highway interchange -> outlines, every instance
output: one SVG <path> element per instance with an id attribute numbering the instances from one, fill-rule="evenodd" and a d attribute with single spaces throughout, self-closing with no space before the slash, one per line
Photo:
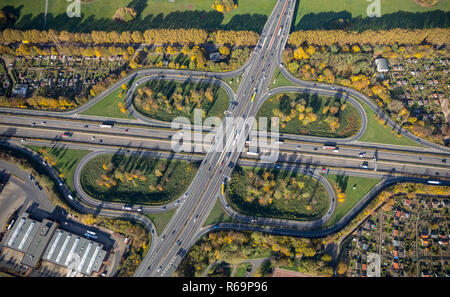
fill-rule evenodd
<path id="1" fill-rule="evenodd" d="M 92 150 L 77 166 L 73 182 L 78 196 L 67 201 L 77 210 L 113 217 L 126 218 L 141 221 L 153 234 L 150 249 L 134 276 L 170 276 L 181 261 L 184 254 L 202 235 L 215 229 L 256 230 L 278 234 L 313 237 L 326 235 L 335 232 L 344 226 L 382 189 L 387 185 L 403 181 L 426 182 L 431 178 L 440 178 L 442 185 L 449 185 L 450 174 L 448 167 L 450 149 L 416 137 L 399 127 L 382 112 L 370 99 L 352 89 L 299 80 L 291 75 L 282 64 L 281 55 L 288 38 L 295 4 L 294 0 L 278 1 L 263 30 L 260 41 L 246 64 L 241 68 L 232 72 L 215 73 L 153 69 L 141 70 L 122 79 L 102 94 L 77 109 L 66 112 L 52 112 L 5 108 L 0 108 L 0 134 L 3 138 L 1 144 L 21 151 L 40 162 L 42 158 L 24 147 L 24 145 L 54 145 L 66 148 Z M 132 97 L 137 86 L 150 79 L 189 80 L 193 82 L 208 81 L 224 88 L 231 101 L 225 120 L 242 117 L 248 121 L 246 126 L 228 125 L 225 133 L 219 131 L 216 136 L 232 154 L 227 157 L 227 151 L 216 151 L 214 145 L 205 146 L 205 152 L 192 154 L 172 152 L 171 139 L 175 132 L 168 123 L 146 118 L 133 108 Z M 125 154 L 142 154 L 154 157 L 175 158 L 201 162 L 197 175 L 185 193 L 178 199 L 163 206 L 135 206 L 129 211 L 123 209 L 123 204 L 102 202 L 86 194 L 80 185 L 80 176 L 83 166 L 91 159 L 99 154 L 114 153 L 118 150 Z M 278 143 L 280 154 L 277 163 L 264 164 L 256 157 L 231 149 L 234 145 L 244 144 L 254 124 L 251 120 L 268 97 L 284 92 L 306 92 L 332 96 L 337 95 L 342 96 L 356 107 L 362 121 L 360 130 L 354 136 L 344 139 L 334 139 L 294 135 L 281 135 Z M 230 208 L 220 190 L 222 183 L 231 173 L 235 164 L 248 166 L 273 167 L 302 172 L 318 179 L 330 194 L 330 207 L 322 218 L 311 222 L 247 217 Z M 382 179 L 355 207 L 334 225 L 325 229 L 320 228 L 332 215 L 337 203 L 333 188 L 323 176 L 324 173 L 353 175 L 363 177 L 378 177 Z M 367 117 L 361 105 L 355 98 L 363 101 L 403 135 L 421 144 L 424 148 L 359 142 L 367 127 Z M 127 96 L 127 108 L 137 120 L 114 119 L 116 124 L 111 128 L 101 128 L 100 123 L 112 119 L 80 114 L 110 94 L 123 83 L 131 84 Z M 202 227 L 218 198 L 225 211 L 238 222 Z M 160 234 L 154 234 L 154 224 L 143 214 L 172 210 L 177 209 L 167 226 Z M 268 89 L 276 67 L 296 86 Z M 236 94 L 222 79 L 241 75 L 241 81 Z M 331 140 L 339 146 L 339 152 L 323 150 L 323 143 Z M 60 181 L 57 172 L 49 166 L 44 166 L 55 181 Z M 66 198 L 71 194 L 66 185 L 60 183 L 60 190 Z M 65 131 L 74 131 L 73 137 L 64 140 L 60 135 Z M 274 145 L 270 143 L 260 151 L 273 149 Z M 368 168 L 361 169 L 361 164 L 368 161 Z M 196 131 L 201 134 L 209 131 Z"/>

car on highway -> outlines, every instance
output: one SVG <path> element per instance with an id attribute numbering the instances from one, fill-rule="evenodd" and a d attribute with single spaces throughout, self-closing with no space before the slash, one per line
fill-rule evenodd
<path id="1" fill-rule="evenodd" d="M 193 222 L 196 222 L 197 218 L 198 220 L 199 215 L 197 214 L 194 218 Z"/>
<path id="2" fill-rule="evenodd" d="M 36 126 L 36 123 L 34 122 L 30 125 L 35 126 Z"/>
<path id="3" fill-rule="evenodd" d="M 154 229 L 151 230 L 151 235 L 154 235 L 155 231 L 154 233 Z"/>
<path id="4" fill-rule="evenodd" d="M 71 200 L 73 200 L 73 196 L 69 194 L 67 197 Z"/>
<path id="5" fill-rule="evenodd" d="M 68 138 L 72 137 L 73 133 L 74 132 L 65 131 L 67 132 L 65 132 L 60 136 L 64 138 Z"/>
<path id="6" fill-rule="evenodd" d="M 181 240 L 177 240 L 176 244 L 179 245 L 181 245 L 182 241 Z"/>
<path id="7" fill-rule="evenodd" d="M 163 266 L 159 266 L 159 268 L 157 270 L 158 273 L 161 271 L 162 267 Z"/>
<path id="8" fill-rule="evenodd" d="M 23 143 L 26 142 L 26 139 L 21 139 L 22 144 Z"/>
<path id="9" fill-rule="evenodd" d="M 128 206 L 122 206 L 122 210 L 132 210 L 132 207 Z"/>
<path id="10" fill-rule="evenodd" d="M 45 125 L 46 125 L 46 123 L 48 122 L 44 121 L 40 124 Z"/>
<path id="11" fill-rule="evenodd" d="M 141 206 L 137 208 L 137 210 L 138 212 L 142 212 L 143 211 L 143 207 Z"/>
<path id="12" fill-rule="evenodd" d="M 369 164 L 368 164 L 367 160 L 366 162 L 365 160 L 361 166 L 362 169 L 368 169 Z"/>
<path id="13" fill-rule="evenodd" d="M 31 174 L 30 173 L 29 178 L 32 182 L 34 179 L 35 179 L 33 175 Z"/>
<path id="14" fill-rule="evenodd" d="M 164 206 L 163 205 L 162 210 L 165 210 L 166 208 L 166 206 Z"/>
<path id="15" fill-rule="evenodd" d="M 366 152 L 360 152 L 358 156 L 361 157 L 363 157 L 365 153 Z"/>
<path id="16" fill-rule="evenodd" d="M 93 136 L 92 135 L 91 140 L 95 140 L 95 136 Z"/>

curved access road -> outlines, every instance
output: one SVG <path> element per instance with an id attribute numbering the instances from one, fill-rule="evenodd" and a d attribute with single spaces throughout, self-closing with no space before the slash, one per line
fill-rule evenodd
<path id="1" fill-rule="evenodd" d="M 358 101 L 351 97 L 347 95 L 341 93 L 331 92 L 325 89 L 311 89 L 306 87 L 296 86 L 284 86 L 282 87 L 278 87 L 269 91 L 258 103 L 257 109 L 259 110 L 265 102 L 267 100 L 273 96 L 280 94 L 287 93 L 301 93 L 314 94 L 328 96 L 335 96 L 339 98 L 343 98 L 347 101 L 351 103 L 357 110 L 361 121 L 361 126 L 357 132 L 353 135 L 349 137 L 345 138 L 337 138 L 323 137 L 302 135 L 288 134 L 283 135 L 288 135 L 289 139 L 295 140 L 310 141 L 325 142 L 334 141 L 338 143 L 350 143 L 360 139 L 359 138 L 366 132 L 368 122 L 366 113 L 362 105 Z"/>
<path id="2" fill-rule="evenodd" d="M 230 86 L 219 79 L 233 77 L 244 72 L 250 61 L 250 58 L 245 65 L 240 68 L 233 71 L 225 72 L 213 72 L 197 71 L 183 70 L 161 69 L 156 68 L 139 70 L 119 80 L 100 94 L 77 108 L 67 111 L 51 111 L 27 109 L 14 108 L 0 107 L 0 112 L 6 113 L 27 115 L 50 116 L 75 117 L 79 114 L 87 110 L 112 93 L 123 84 L 128 84 L 135 79 L 141 76 L 160 76 L 165 78 L 172 77 L 181 80 L 189 79 L 199 81 L 201 80 L 214 81 L 224 87 L 229 94 L 234 94 Z M 231 101 L 234 96 L 230 96 Z"/>
<path id="3" fill-rule="evenodd" d="M 241 214 L 229 206 L 227 199 L 225 195 L 219 195 L 220 202 L 224 210 L 234 219 L 243 223 L 281 228 L 309 229 L 318 228 L 328 221 L 332 216 L 335 210 L 337 198 L 333 187 L 327 179 L 313 170 L 303 166 L 282 166 L 274 164 L 259 164 L 256 162 L 252 162 L 241 160 L 237 162 L 241 166 L 255 166 L 263 168 L 277 168 L 301 173 L 312 177 L 320 182 L 326 190 L 329 200 L 329 206 L 327 212 L 322 217 L 315 220 L 308 221 L 304 221 L 289 219 L 268 218 L 255 216 L 253 217 Z"/>
<path id="4" fill-rule="evenodd" d="M 52 180 L 62 196 L 64 197 L 66 203 L 70 205 L 74 209 L 81 213 L 88 213 L 113 218 L 131 220 L 141 223 L 146 229 L 153 233 L 156 229 L 152 221 L 147 217 L 138 213 L 118 210 L 106 209 L 102 208 L 101 205 L 97 207 L 86 204 L 77 199 L 70 198 L 72 194 L 70 190 L 66 184 L 62 182 L 57 171 L 52 167 L 45 165 L 44 159 L 37 153 L 23 146 L 5 141 L 0 141 L 0 145 L 19 152 L 23 154 L 38 166 L 42 168 Z M 155 241 L 152 236 L 151 244 L 148 251 L 149 254 L 155 249 Z"/>
<path id="5" fill-rule="evenodd" d="M 174 209 L 184 202 L 184 197 L 182 196 L 175 200 L 165 204 L 162 203 L 158 205 L 145 205 L 143 204 L 129 205 L 125 203 L 115 202 L 106 202 L 91 197 L 85 192 L 81 184 L 81 176 L 83 168 L 89 161 L 98 156 L 105 154 L 116 154 L 162 158 L 201 162 L 202 158 L 190 155 L 170 153 L 154 152 L 149 151 L 141 152 L 135 151 L 128 153 L 129 152 L 115 149 L 101 149 L 90 153 L 83 157 L 77 165 L 73 179 L 73 185 L 79 197 L 78 198 L 84 203 L 92 207 L 113 210 L 123 210 L 124 206 L 131 207 L 126 211 L 137 212 L 144 214 L 151 214 L 165 212 Z"/>
<path id="6" fill-rule="evenodd" d="M 139 79 L 133 83 L 127 92 L 126 98 L 125 100 L 127 108 L 130 114 L 139 120 L 153 125 L 156 124 L 163 127 L 171 128 L 171 124 L 172 123 L 153 119 L 146 116 L 139 112 L 134 105 L 133 98 L 135 92 L 140 84 L 144 83 L 151 80 L 168 80 L 185 82 L 190 83 L 198 83 L 202 82 L 211 84 L 215 84 L 224 89 L 227 94 L 231 105 L 234 100 L 235 96 L 233 89 L 226 83 L 222 80 L 218 79 L 212 77 L 207 79 L 200 77 L 196 76 L 179 75 L 157 74 L 159 75 L 149 75 Z M 202 126 L 197 128 L 202 129 Z"/>
<path id="7" fill-rule="evenodd" d="M 307 81 L 297 78 L 290 73 L 282 63 L 282 52 L 281 50 L 277 56 L 277 63 L 282 67 L 279 67 L 282 74 L 292 83 L 301 87 L 306 88 L 311 92 L 316 91 L 326 91 L 334 95 L 345 93 L 354 97 L 364 102 L 381 118 L 387 122 L 389 126 L 398 131 L 404 136 L 411 140 L 439 151 L 450 152 L 450 148 L 445 146 L 430 142 L 415 135 L 400 126 L 396 123 L 380 108 L 369 98 L 363 94 L 351 88 L 339 85 L 336 86 L 312 81 Z"/>

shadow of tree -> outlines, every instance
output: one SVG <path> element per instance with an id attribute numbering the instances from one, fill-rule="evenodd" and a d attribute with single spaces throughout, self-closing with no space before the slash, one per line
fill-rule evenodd
<path id="1" fill-rule="evenodd" d="M 156 29 L 160 28 L 175 29 L 180 28 L 214 30 L 220 29 L 227 30 L 246 30 L 260 32 L 267 20 L 267 16 L 260 14 L 246 14 L 233 16 L 229 23 L 223 24 L 224 14 L 216 11 L 187 10 L 181 11 L 176 11 L 166 14 L 151 14 L 143 16 L 143 12 L 147 6 L 147 1 L 143 0 L 133 0 L 128 6 L 136 11 L 136 18 L 130 22 L 117 21 L 112 18 L 96 18 L 95 15 L 88 15 L 82 12 L 80 18 L 75 17 L 71 18 L 64 13 L 57 15 L 50 13 L 47 14 L 47 30 L 50 29 L 61 31 L 63 30 L 71 32 L 90 32 L 95 30 L 110 31 L 114 30 L 119 32 L 128 31 L 143 31 L 149 29 Z M 22 30 L 43 29 L 44 12 L 35 16 L 28 14 L 21 16 L 21 12 L 23 5 L 16 7 L 9 5 L 0 8 L 14 15 L 19 20 L 1 25 L 0 29 L 13 28 Z"/>
<path id="2" fill-rule="evenodd" d="M 432 28 L 446 28 L 450 26 L 450 12 L 445 12 L 441 10 L 434 10 L 427 12 L 416 12 L 416 13 L 401 11 L 389 14 L 385 14 L 380 17 L 371 18 L 359 16 L 353 17 L 349 11 L 333 12 L 310 13 L 303 16 L 299 22 L 294 27 L 294 31 L 301 30 L 315 30 L 319 29 L 326 30 L 336 30 L 336 29 L 361 31 L 370 29 L 375 30 L 384 30 L 396 28 L 409 29 Z"/>

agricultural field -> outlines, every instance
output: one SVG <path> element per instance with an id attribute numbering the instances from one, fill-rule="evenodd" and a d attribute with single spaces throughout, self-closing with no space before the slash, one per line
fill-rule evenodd
<path id="1" fill-rule="evenodd" d="M 372 3 L 364 0 L 343 0 L 339 1 L 319 0 L 308 1 L 304 0 L 298 0 L 294 29 L 295 30 L 326 29 L 351 29 L 362 30 L 370 28 L 373 29 L 388 29 L 398 27 L 403 28 L 440 27 L 444 27 L 448 26 L 448 13 L 450 6 L 450 0 L 441 0 L 433 6 L 429 7 L 425 7 L 417 4 L 415 0 L 395 0 L 397 1 L 383 0 L 380 1 L 380 8 L 381 18 L 367 18 L 367 7 Z"/>
<path id="2" fill-rule="evenodd" d="M 257 117 L 265 117 L 269 118 L 275 116 L 280 118 L 280 133 L 286 133 L 337 138 L 343 138 L 353 136 L 360 128 L 361 124 L 361 120 L 355 107 L 342 99 L 338 98 L 315 95 L 291 93 L 286 93 L 269 98 L 263 105 L 258 113 Z"/>
<path id="3" fill-rule="evenodd" d="M 86 32 L 94 30 L 116 31 L 133 30 L 144 30 L 154 28 L 198 28 L 211 30 L 218 29 L 249 30 L 259 32 L 270 14 L 277 0 L 238 0 L 238 7 L 228 12 L 221 13 L 212 8 L 213 0 L 200 0 L 196 1 L 186 0 L 177 0 L 172 3 L 166 0 L 96 0 L 94 1 L 83 1 L 80 8 L 81 18 L 69 18 L 66 13 L 67 8 L 70 3 L 65 1 L 48 1 L 48 13 L 46 17 L 46 29 Z M 7 7 L 8 11 L 13 12 L 18 18 L 13 27 L 20 29 L 42 29 L 44 24 L 45 1 L 27 0 L 1 0 L 0 9 Z M 125 7 L 134 8 L 137 17 L 129 23 L 114 21 L 113 16 L 119 7 Z"/>
<path id="4" fill-rule="evenodd" d="M 327 211 L 330 199 L 326 190 L 320 182 L 309 176 L 290 171 L 257 168 L 237 167 L 232 175 L 231 180 L 227 188 L 226 193 L 231 206 L 239 212 L 247 215 L 254 216 L 278 218 L 302 220 L 312 220 L 320 218 Z"/>
<path id="5" fill-rule="evenodd" d="M 133 204 L 161 204 L 166 203 L 176 198 L 184 192 L 193 179 L 198 169 L 198 164 L 184 161 L 163 159 L 158 159 L 142 156 L 126 156 L 119 154 L 108 154 L 98 156 L 87 163 L 81 174 L 81 184 L 84 190 L 91 196 L 104 201 L 112 201 Z"/>
<path id="6" fill-rule="evenodd" d="M 187 117 L 192 122 L 194 118 L 194 109 L 203 109 L 203 117 L 217 117 L 222 118 L 230 102 L 227 94 L 222 88 L 215 84 L 203 83 L 194 83 L 158 80 L 151 80 L 140 86 L 134 95 L 133 102 L 138 111 L 147 117 L 163 121 L 170 121 L 177 117 Z"/>

